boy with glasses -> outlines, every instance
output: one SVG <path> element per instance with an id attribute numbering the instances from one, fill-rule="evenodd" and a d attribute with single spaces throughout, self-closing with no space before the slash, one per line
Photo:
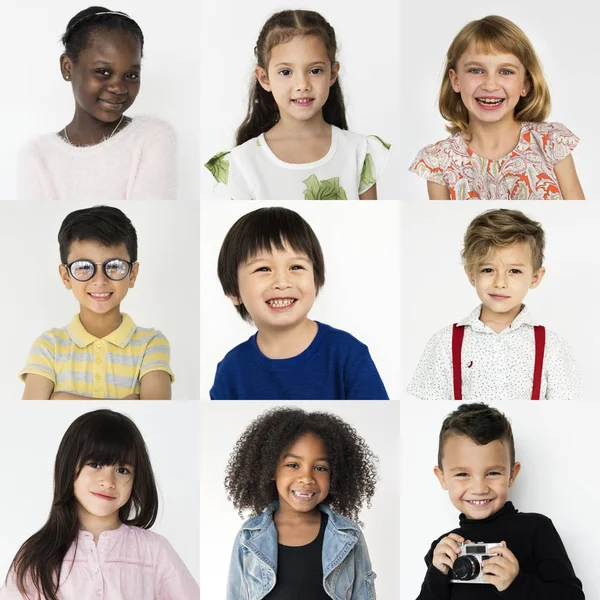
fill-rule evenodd
<path id="1" fill-rule="evenodd" d="M 26 366 L 19 375 L 25 383 L 24 399 L 84 399 L 95 398 L 128 399 L 170 399 L 173 374 L 169 365 L 169 342 L 158 330 L 137 327 L 131 318 L 120 311 L 120 304 L 135 283 L 138 274 L 137 249 L 137 234 L 130 220 L 118 209 L 105 205 L 73 211 L 63 221 L 58 236 L 61 261 L 58 272 L 66 289 L 72 290 L 80 306 L 80 311 L 67 326 L 48 330 L 34 341 Z"/>

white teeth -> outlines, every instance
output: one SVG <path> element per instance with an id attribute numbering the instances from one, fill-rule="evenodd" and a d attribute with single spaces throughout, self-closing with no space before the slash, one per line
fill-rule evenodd
<path id="1" fill-rule="evenodd" d="M 93 297 L 107 297 L 111 295 L 110 293 L 106 293 L 98 294 L 91 293 L 89 294 Z"/>
<path id="2" fill-rule="evenodd" d="M 292 494 L 297 497 L 304 498 L 310 498 L 314 496 L 316 494 L 313 492 L 306 492 L 292 491 Z"/>
<path id="3" fill-rule="evenodd" d="M 273 299 L 275 300 L 270 300 L 269 299 L 268 304 L 273 307 L 285 307 L 291 305 L 294 301 L 295 303 L 295 299 Z"/>
<path id="4" fill-rule="evenodd" d="M 480 103 L 490 105 L 496 105 L 502 102 L 504 100 L 502 99 L 489 99 L 479 98 L 476 100 Z"/>
<path id="5" fill-rule="evenodd" d="M 478 506 L 484 505 L 488 503 L 490 501 L 488 500 L 471 500 L 470 503 L 475 505 Z"/>
<path id="6" fill-rule="evenodd" d="M 292 100 L 295 102 L 301 104 L 306 104 L 311 102 L 313 100 L 309 98 L 310 99 L 298 99 Z"/>

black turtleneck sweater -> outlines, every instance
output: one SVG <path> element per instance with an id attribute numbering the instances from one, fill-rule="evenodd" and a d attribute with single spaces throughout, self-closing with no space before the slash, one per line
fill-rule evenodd
<path id="1" fill-rule="evenodd" d="M 425 560 L 428 568 L 418 600 L 585 600 L 581 582 L 577 579 L 560 537 L 549 518 L 537 513 L 519 513 L 511 502 L 507 502 L 500 511 L 485 519 L 471 520 L 461 513 L 459 521 L 460 526 L 448 533 L 456 533 L 473 542 L 505 542 L 519 562 L 519 573 L 507 589 L 500 593 L 492 584 L 477 584 L 451 583 L 449 575 L 445 575 L 432 564 L 434 549 L 447 532 L 433 542 Z"/>

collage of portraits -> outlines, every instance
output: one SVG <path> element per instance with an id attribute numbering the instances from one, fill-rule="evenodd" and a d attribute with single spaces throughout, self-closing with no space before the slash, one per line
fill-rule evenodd
<path id="1" fill-rule="evenodd" d="M 599 159 L 600 121 L 589 115 L 600 87 L 596 74 L 598 5 L 582 2 L 495 0 L 418 3 L 376 0 L 363 5 L 317 0 L 299 6 L 265 0 L 239 2 L 120 0 L 114 5 L 8 0 L 0 46 L 8 60 L 0 100 L 6 119 L 0 150 L 0 277 L 7 285 L 0 301 L 8 329 L 0 353 L 0 600 L 213 600 L 600 600 L 595 551 L 600 525 L 588 511 L 600 506 L 600 487 L 593 474 L 600 401 L 594 386 L 600 343 L 590 317 L 600 296 L 600 197 L 592 181 Z"/>

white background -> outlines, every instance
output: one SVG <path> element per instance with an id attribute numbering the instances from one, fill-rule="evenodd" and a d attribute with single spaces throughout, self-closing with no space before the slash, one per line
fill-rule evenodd
<path id="1" fill-rule="evenodd" d="M 192 402 L 175 404 L 166 402 L 141 403 L 127 402 L 97 402 L 36 402 L 0 407 L 0 469 L 3 492 L 0 496 L 0 513 L 2 517 L 2 535 L 0 539 L 0 578 L 2 582 L 17 551 L 24 541 L 43 526 L 47 519 L 52 504 L 54 462 L 60 441 L 70 424 L 81 414 L 102 408 L 108 408 L 122 413 L 132 419 L 140 430 L 148 449 L 159 493 L 159 511 L 157 521 L 151 530 L 166 537 L 197 581 L 199 573 L 199 514 L 198 403 Z"/>
<path id="2" fill-rule="evenodd" d="M 512 425 L 516 451 L 516 460 L 522 463 L 521 470 L 508 496 L 519 511 L 541 513 L 551 518 L 562 539 L 577 576 L 582 582 L 586 598 L 593 599 L 600 597 L 596 553 L 590 551 L 600 536 L 597 508 L 600 504 L 600 490 L 597 486 L 595 448 L 600 409 L 597 403 L 529 403 L 505 402 L 494 406 L 506 414 Z M 458 402 L 429 403 L 415 400 L 401 403 L 400 451 L 401 501 L 401 598 L 412 599 L 418 595 L 426 572 L 424 557 L 435 539 L 457 527 L 459 514 L 433 473 L 433 468 L 437 463 L 438 436 L 444 418 L 458 407 Z"/>
<path id="3" fill-rule="evenodd" d="M 175 375 L 172 393 L 173 399 L 198 399 L 198 320 L 199 286 L 197 275 L 197 264 L 199 252 L 198 235 L 198 204 L 186 203 L 140 202 L 110 203 L 124 212 L 137 230 L 139 274 L 134 288 L 130 289 L 121 306 L 121 311 L 129 314 L 138 326 L 158 329 L 169 339 L 171 350 L 171 367 Z M 72 292 L 64 288 L 58 273 L 60 258 L 57 236 L 63 219 L 72 211 L 87 207 L 90 203 L 49 202 L 25 203 L 14 201 L 0 203 L 0 278 L 4 283 L 2 306 L 4 316 L 3 327 L 5 339 L 11 341 L 0 346 L 1 397 L 12 400 L 22 397 L 23 386 L 17 375 L 25 365 L 32 342 L 50 328 L 66 326 L 80 308 Z"/>
<path id="4" fill-rule="evenodd" d="M 326 280 L 308 317 L 348 332 L 367 345 L 390 398 L 398 400 L 400 396 L 400 276 L 399 203 L 350 203 L 315 203 L 294 201 L 284 203 L 285 207 L 295 211 L 303 217 L 313 229 L 323 249 L 326 271 Z M 200 315 L 201 338 L 200 343 L 200 399 L 208 399 L 217 366 L 227 352 L 253 335 L 256 329 L 241 319 L 230 300 L 225 296 L 217 276 L 217 258 L 225 235 L 238 218 L 261 207 L 277 205 L 272 202 L 211 202 L 201 202 L 201 258 L 200 281 L 202 296 Z"/>
<path id="5" fill-rule="evenodd" d="M 530 39 L 541 63 L 551 93 L 552 110 L 548 120 L 561 122 L 581 139 L 573 155 L 583 189 L 588 198 L 594 198 L 595 190 L 594 180 L 598 156 L 596 146 L 600 133 L 600 122 L 581 100 L 582 95 L 589 98 L 597 97 L 600 90 L 600 83 L 595 75 L 597 64 L 597 24 L 600 18 L 599 4 L 574 0 L 566 4 L 560 0 L 506 0 L 502 2 L 495 0 L 455 0 L 451 2 L 434 0 L 426 4 L 403 1 L 400 33 L 401 47 L 401 100 L 400 104 L 402 141 L 400 148 L 400 188 L 404 199 L 427 199 L 426 180 L 407 170 L 418 152 L 424 146 L 446 138 L 445 122 L 440 115 L 437 104 L 447 49 L 460 29 L 469 22 L 493 14 L 505 17 L 515 22 Z"/>
<path id="6" fill-rule="evenodd" d="M 0 106 L 5 117 L 0 148 L 0 200 L 14 199 L 16 195 L 16 162 L 18 150 L 27 140 L 40 134 L 60 130 L 71 121 L 75 106 L 70 83 L 64 81 L 59 70 L 59 58 L 64 50 L 60 40 L 70 19 L 80 11 L 94 4 L 73 0 L 61 0 L 58 4 L 41 0 L 4 0 L 2 14 L 3 29 L 0 38 L 0 49 L 7 62 L 6 78 L 2 86 Z M 145 39 L 140 93 L 127 115 L 133 117 L 145 114 L 164 120 L 174 128 L 178 139 L 178 198 L 185 200 L 199 200 L 199 90 L 200 84 L 198 30 L 199 14 L 198 3 L 181 0 L 171 0 L 166 4 L 157 0 L 118 0 L 118 4 L 110 2 L 107 8 L 125 12 L 135 19 L 142 30 Z M 103 1 L 95 4 L 107 7 Z"/>
<path id="7" fill-rule="evenodd" d="M 227 501 L 224 485 L 225 469 L 236 442 L 249 424 L 265 410 L 283 405 L 296 406 L 308 411 L 325 411 L 335 414 L 353 426 L 379 459 L 379 477 L 371 509 L 364 509 L 360 515 L 373 569 L 377 575 L 375 583 L 378 597 L 384 599 L 399 598 L 398 585 L 399 568 L 398 531 L 399 525 L 398 468 L 399 403 L 382 401 L 273 403 L 273 402 L 236 401 L 201 403 L 201 422 L 200 435 L 202 504 L 201 509 L 201 576 L 203 597 L 219 599 L 224 597 L 232 546 L 236 535 L 243 522 L 233 505 Z"/>
<path id="8" fill-rule="evenodd" d="M 600 339 L 591 334 L 590 315 L 595 314 L 600 290 L 600 279 L 595 275 L 600 265 L 596 241 L 600 224 L 600 210 L 592 202 L 544 203 L 518 202 L 472 203 L 402 202 L 402 370 L 404 388 L 409 383 L 428 340 L 439 330 L 466 317 L 480 302 L 463 269 L 460 256 L 465 232 L 471 220 L 486 210 L 494 208 L 507 208 L 519 210 L 542 225 L 546 234 L 545 266 L 546 274 L 540 285 L 526 295 L 524 302 L 540 322 L 566 340 L 573 353 L 584 384 L 583 398 L 594 396 L 594 382 L 600 348 Z"/>
<path id="9" fill-rule="evenodd" d="M 200 32 L 202 81 L 200 109 L 201 115 L 201 163 L 205 163 L 216 153 L 231 149 L 235 144 L 235 132 L 245 118 L 250 84 L 256 64 L 253 51 L 263 25 L 273 13 L 283 10 L 300 8 L 319 12 L 335 29 L 340 67 L 340 79 L 344 96 L 349 130 L 364 135 L 375 134 L 392 145 L 389 161 L 377 184 L 378 197 L 382 199 L 399 199 L 400 189 L 397 173 L 402 167 L 401 148 L 407 142 L 399 133 L 399 99 L 401 75 L 399 59 L 399 2 L 390 0 L 372 0 L 351 11 L 346 4 L 331 0 L 308 1 L 298 6 L 266 0 L 255 0 L 251 2 L 235 2 L 224 7 L 221 3 L 205 1 L 201 4 Z M 219 198 L 214 189 L 215 181 L 208 169 L 201 167 L 201 198 Z"/>

